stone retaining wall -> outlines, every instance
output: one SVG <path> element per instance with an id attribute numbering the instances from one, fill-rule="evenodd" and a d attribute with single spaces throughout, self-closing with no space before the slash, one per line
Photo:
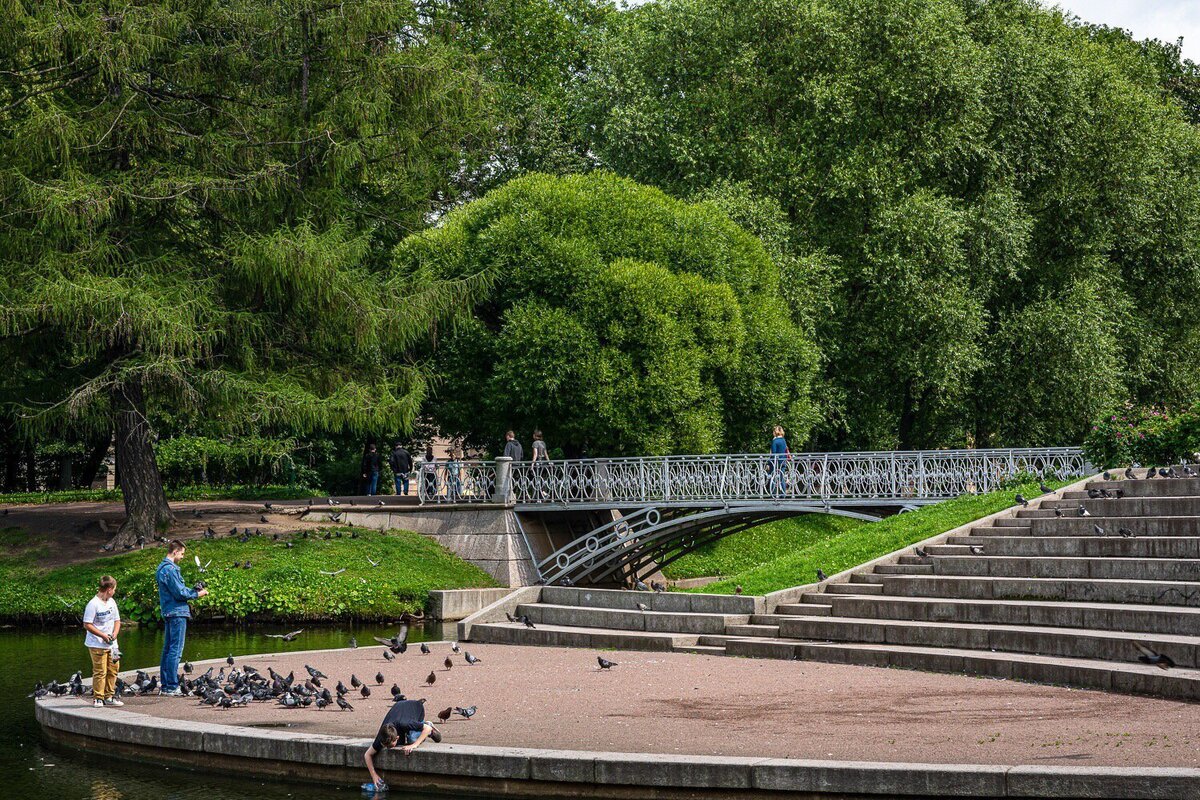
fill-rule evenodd
<path id="1" fill-rule="evenodd" d="M 524 797 L 664 798 L 743 796 L 750 791 L 773 797 L 907 797 L 1145 798 L 1189 800 L 1200 796 L 1200 769 L 1184 769 L 908 764 L 548 750 L 429 743 L 407 758 L 395 750 L 382 754 L 377 763 L 393 785 L 408 791 Z M 38 700 L 35 714 L 48 739 L 60 745 L 180 767 L 340 785 L 357 785 L 367 776 L 361 759 L 370 740 L 164 719 L 138 713 L 84 705 L 74 698 Z"/>

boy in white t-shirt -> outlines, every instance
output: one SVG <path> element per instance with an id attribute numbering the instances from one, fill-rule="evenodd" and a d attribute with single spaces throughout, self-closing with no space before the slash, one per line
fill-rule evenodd
<path id="1" fill-rule="evenodd" d="M 122 702 L 114 697 L 115 684 L 119 670 L 119 653 L 116 642 L 120 627 L 120 619 L 114 596 L 117 584 L 114 578 L 106 575 L 100 579 L 98 592 L 87 604 L 83 619 L 83 626 L 87 632 L 85 643 L 89 650 L 93 666 L 93 703 L 94 707 L 107 706 L 123 706 Z"/>

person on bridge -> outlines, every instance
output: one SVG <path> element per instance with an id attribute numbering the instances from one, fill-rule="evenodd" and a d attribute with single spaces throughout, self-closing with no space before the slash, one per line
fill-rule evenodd
<path id="1" fill-rule="evenodd" d="M 451 448 L 448 452 L 447 460 L 445 466 L 445 475 L 447 499 L 452 502 L 458 501 L 462 494 L 462 473 L 461 451 Z"/>
<path id="2" fill-rule="evenodd" d="M 540 497 L 545 497 L 545 487 L 548 481 L 548 469 L 550 461 L 547 448 L 541 430 L 535 430 L 532 435 L 532 454 L 533 474 L 535 489 Z"/>
<path id="3" fill-rule="evenodd" d="M 787 462 L 791 460 L 791 455 L 784 434 L 782 426 L 776 425 L 773 430 L 774 437 L 770 445 L 771 460 L 768 469 L 772 476 L 772 493 L 776 495 L 787 492 L 786 474 Z"/>
<path id="4" fill-rule="evenodd" d="M 412 700 L 402 700 L 393 704 L 385 716 L 374 740 L 364 753 L 364 761 L 371 778 L 371 787 L 377 792 L 387 791 L 387 785 L 380 776 L 374 765 L 374 758 L 384 750 L 401 746 L 401 751 L 408 756 L 428 738 L 437 743 L 442 740 L 441 734 L 431 722 L 425 719 L 424 702 Z"/>
<path id="5" fill-rule="evenodd" d="M 409 490 L 409 480 L 413 467 L 413 459 L 411 455 L 401 442 L 397 441 L 389 457 L 389 465 L 394 473 L 395 489 L 396 495 L 403 496 L 407 495 Z"/>
<path id="6" fill-rule="evenodd" d="M 505 435 L 506 443 L 503 452 L 503 457 L 509 458 L 514 461 L 523 461 L 523 448 L 519 441 L 516 439 L 514 431 L 510 430 Z"/>
<path id="7" fill-rule="evenodd" d="M 191 615 L 188 601 L 206 596 L 209 591 L 202 586 L 198 590 L 189 588 L 184 584 L 178 564 L 185 555 L 185 544 L 176 538 L 168 543 L 166 556 L 157 569 L 155 576 L 160 600 L 160 607 L 164 630 L 164 640 L 160 663 L 160 696 L 183 696 L 179 683 L 179 663 L 184 646 L 187 622 Z"/>
<path id="8" fill-rule="evenodd" d="M 375 495 L 378 488 L 378 482 L 381 469 L 381 458 L 376 446 L 373 442 L 368 444 L 362 458 L 361 469 L 364 493 L 369 496 Z"/>
<path id="9" fill-rule="evenodd" d="M 422 483 L 422 489 L 425 498 L 431 499 L 435 499 L 437 494 L 437 473 L 438 463 L 432 445 L 428 445 L 424 457 L 420 465 L 420 472 Z"/>

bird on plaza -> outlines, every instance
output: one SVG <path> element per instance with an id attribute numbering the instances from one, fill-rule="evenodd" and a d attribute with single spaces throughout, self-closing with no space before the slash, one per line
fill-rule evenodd
<path id="1" fill-rule="evenodd" d="M 436 682 L 437 678 L 435 673 L 431 670 L 429 674 L 426 679 L 426 685 L 431 686 Z"/>
<path id="2" fill-rule="evenodd" d="M 1021 493 L 1017 493 L 1015 497 L 1015 503 L 1020 505 L 1024 507 L 1028 507 L 1028 501 Z"/>
<path id="3" fill-rule="evenodd" d="M 969 552 L 973 555 L 984 555 L 985 552 L 983 547 L 976 545 L 969 545 Z"/>
<path id="4" fill-rule="evenodd" d="M 185 661 L 183 665 L 183 669 L 185 674 L 191 674 L 193 671 L 193 666 L 191 662 Z"/>
<path id="5" fill-rule="evenodd" d="M 376 673 L 375 679 L 377 685 L 382 685 L 384 681 L 384 677 L 381 671 Z"/>
<path id="6" fill-rule="evenodd" d="M 1124 478 L 1131 480 L 1136 480 L 1138 479 L 1131 466 L 1124 470 Z"/>
<path id="7" fill-rule="evenodd" d="M 365 684 L 360 687 L 360 692 L 361 696 L 365 699 L 370 697 L 371 692 L 370 687 Z"/>
<path id="8" fill-rule="evenodd" d="M 1080 505 L 1077 512 L 1079 517 L 1086 517 L 1091 516 L 1091 513 L 1082 505 Z"/>
<path id="9" fill-rule="evenodd" d="M 445 723 L 449 720 L 453 712 L 453 707 L 447 707 L 447 708 L 437 713 L 437 717 L 441 723 Z"/>
<path id="10" fill-rule="evenodd" d="M 353 711 L 354 710 L 353 706 L 342 696 L 340 695 L 336 697 L 336 703 L 340 709 L 345 710 Z"/>
<path id="11" fill-rule="evenodd" d="M 407 651 L 407 641 L 409 630 L 409 626 L 406 622 L 402 622 L 396 635 L 389 639 L 381 637 L 372 637 L 378 642 L 388 647 L 392 653 L 401 654 Z"/>
<path id="12" fill-rule="evenodd" d="M 1102 476 L 1102 479 L 1106 481 L 1110 481 L 1113 479 L 1111 473 L 1107 471 L 1105 471 Z"/>
<path id="13" fill-rule="evenodd" d="M 427 655 L 431 653 L 431 650 L 426 643 L 422 642 L 420 645 L 420 651 L 423 655 Z"/>
<path id="14" fill-rule="evenodd" d="M 1147 479 L 1152 479 L 1157 476 L 1158 470 L 1154 467 L 1150 467 L 1146 475 Z"/>
<path id="15" fill-rule="evenodd" d="M 322 679 L 328 679 L 328 676 L 323 673 L 319 670 L 305 663 L 304 668 L 312 678 Z"/>
<path id="16" fill-rule="evenodd" d="M 528 614 L 524 614 L 521 619 L 525 627 L 532 629 L 536 628 L 534 624 L 529 618 Z"/>
<path id="17" fill-rule="evenodd" d="M 929 554 L 922 548 L 918 546 L 914 551 L 916 556 L 923 559 L 929 557 Z"/>
<path id="18" fill-rule="evenodd" d="M 444 666 L 447 671 L 453 667 L 453 663 L 450 657 L 448 655 L 444 661 Z"/>
<path id="19" fill-rule="evenodd" d="M 265 524 L 269 524 L 269 521 L 265 515 L 260 515 L 260 523 Z"/>
<path id="20" fill-rule="evenodd" d="M 1135 535 L 1131 529 L 1124 527 L 1119 527 L 1118 532 L 1119 535 L 1124 538 L 1133 538 Z"/>
<path id="21" fill-rule="evenodd" d="M 226 662 L 230 667 L 234 666 L 234 659 L 231 653 L 227 657 Z"/>
<path id="22" fill-rule="evenodd" d="M 1097 524 L 1093 524 L 1093 530 L 1094 534 L 1098 536 L 1106 536 L 1106 532 L 1104 528 Z"/>
<path id="23" fill-rule="evenodd" d="M 650 589 L 644 582 L 640 580 L 636 580 L 634 585 L 636 590 L 641 591 L 650 591 Z"/>
<path id="24" fill-rule="evenodd" d="M 1132 641 L 1132 643 L 1139 652 L 1138 660 L 1142 663 L 1159 666 L 1162 670 L 1167 670 L 1175 666 L 1175 662 L 1168 656 L 1157 652 L 1145 645 L 1136 641 Z"/>
<path id="25" fill-rule="evenodd" d="M 398 685 L 394 683 L 390 690 L 391 695 L 394 701 L 395 701 L 403 697 L 402 691 Z"/>
<path id="26" fill-rule="evenodd" d="M 349 649 L 357 649 L 358 645 L 356 637 L 352 636 L 349 642 Z"/>
<path id="27" fill-rule="evenodd" d="M 349 688 L 340 680 L 339 680 L 336 686 L 336 690 L 339 695 L 344 695 L 349 692 Z"/>
<path id="28" fill-rule="evenodd" d="M 383 650 L 383 656 L 385 660 L 390 661 L 395 660 L 395 655 L 388 649 Z"/>
<path id="29" fill-rule="evenodd" d="M 285 634 L 267 634 L 266 638 L 276 638 L 286 642 L 290 642 L 296 639 L 303 631 L 303 629 L 299 629 Z"/>
<path id="30" fill-rule="evenodd" d="M 315 701 L 316 707 L 320 710 L 328 706 L 330 702 L 323 696 L 319 696 Z"/>
<path id="31" fill-rule="evenodd" d="M 610 669 L 615 666 L 617 666 L 617 662 L 610 661 L 606 659 L 601 656 L 597 656 L 598 665 L 601 670 L 606 670 Z"/>
<path id="32" fill-rule="evenodd" d="M 356 689 L 362 685 L 362 681 L 359 680 L 356 675 L 352 673 L 350 681 L 350 686 Z"/>
<path id="33" fill-rule="evenodd" d="M 648 607 L 645 603 L 637 602 L 635 604 L 639 611 L 644 612 L 648 611 Z"/>
<path id="34" fill-rule="evenodd" d="M 1060 518 L 1064 516 L 1062 509 L 1058 507 L 1054 508 L 1054 516 Z"/>
<path id="35" fill-rule="evenodd" d="M 1087 492 L 1089 499 L 1098 499 L 1103 497 L 1103 491 L 1099 489 L 1093 488 L 1088 488 Z"/>
<path id="36" fill-rule="evenodd" d="M 822 582 L 828 579 L 828 576 L 824 573 L 822 569 L 818 568 L 816 571 L 816 577 L 818 582 Z"/>
<path id="37" fill-rule="evenodd" d="M 662 593 L 666 592 L 666 585 L 662 583 L 651 580 L 651 586 L 652 590 L 657 593 Z"/>
<path id="38" fill-rule="evenodd" d="M 472 666 L 478 663 L 482 663 L 482 660 L 478 658 L 473 655 L 467 650 L 464 654 L 464 658 L 467 663 Z"/>
<path id="39" fill-rule="evenodd" d="M 455 707 L 454 712 L 459 715 L 468 720 L 476 713 L 476 706 L 473 705 L 465 708 L 461 707 Z"/>

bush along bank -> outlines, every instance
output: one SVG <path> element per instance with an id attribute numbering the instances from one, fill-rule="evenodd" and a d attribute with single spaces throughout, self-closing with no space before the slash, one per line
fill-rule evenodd
<path id="1" fill-rule="evenodd" d="M 1010 482 L 1004 489 L 980 495 L 964 495 L 954 499 L 855 527 L 840 533 L 822 537 L 772 561 L 734 574 L 694 590 L 707 593 L 734 593 L 739 585 L 746 594 L 757 595 L 814 582 L 818 567 L 830 576 L 1014 505 L 1015 493 L 1021 493 L 1030 498 L 1040 496 L 1039 479 Z M 1054 490 L 1073 481 L 1054 481 L 1047 479 L 1046 483 Z M 729 537 L 730 546 L 736 546 L 736 539 L 748 532 L 741 532 Z"/>
<path id="2" fill-rule="evenodd" d="M 1137 463 L 1145 466 L 1161 466 L 1190 461 L 1200 461 L 1200 401 L 1188 407 L 1179 408 L 1126 406 L 1119 411 L 1106 415 L 1095 422 L 1084 443 L 1085 454 L 1092 463 L 1105 469 Z"/>
<path id="3" fill-rule="evenodd" d="M 199 486 L 167 487 L 165 493 L 169 501 L 261 500 L 296 500 L 322 496 L 322 492 L 308 487 L 296 485 L 245 485 L 219 486 L 197 485 Z M 0 505 L 16 505 L 82 502 L 122 502 L 123 496 L 119 489 L 74 489 L 37 492 L 0 493 Z"/>
<path id="4" fill-rule="evenodd" d="M 191 603 L 197 620 L 256 621 L 388 620 L 405 611 L 420 611 L 431 589 L 495 587 L 492 577 L 419 534 L 403 531 L 382 532 L 355 528 L 333 528 L 279 537 L 253 536 L 244 542 L 232 537 L 189 541 L 184 562 L 180 566 L 186 584 L 204 580 L 211 594 Z M 0 556 L 0 579 L 6 588 L 0 594 L 0 620 L 13 623 L 77 622 L 101 575 L 112 574 L 118 581 L 117 601 L 124 619 L 150 623 L 160 619 L 154 572 L 166 553 L 162 545 L 45 571 L 30 566 L 20 553 Z"/>

